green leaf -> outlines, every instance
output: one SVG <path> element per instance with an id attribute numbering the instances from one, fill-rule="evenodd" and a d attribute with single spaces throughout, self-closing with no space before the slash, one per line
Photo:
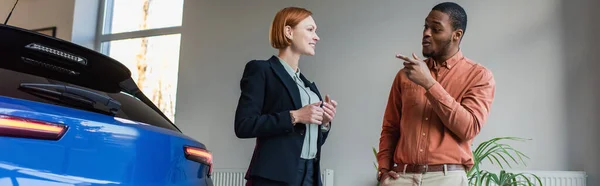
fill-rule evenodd
<path id="1" fill-rule="evenodd" d="M 372 147 L 372 150 L 375 157 L 375 162 L 373 162 L 374 166 L 377 172 L 378 171 L 379 171 L 377 163 L 377 151 L 375 147 Z"/>
<path id="2" fill-rule="evenodd" d="M 530 159 L 526 155 L 505 142 L 508 141 L 512 141 L 523 142 L 531 139 L 520 138 L 516 137 L 496 137 L 481 143 L 472 151 L 474 163 L 472 168 L 467 173 L 469 186 L 486 186 L 490 185 L 507 186 L 534 186 L 532 185 L 540 186 L 542 185 L 541 180 L 537 175 L 526 173 L 513 173 L 504 171 L 504 167 L 513 167 L 513 165 L 522 165 L 527 166 L 525 159 Z M 481 163 L 487 161 L 492 164 L 498 166 L 502 169 L 498 174 L 493 173 L 480 169 Z M 531 178 L 527 176 L 531 174 Z"/>
<path id="3" fill-rule="evenodd" d="M 372 150 L 375 157 L 377 157 L 377 151 L 375 147 L 372 147 Z"/>

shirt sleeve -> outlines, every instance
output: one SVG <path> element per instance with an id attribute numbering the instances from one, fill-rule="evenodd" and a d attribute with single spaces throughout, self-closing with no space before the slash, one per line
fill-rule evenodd
<path id="1" fill-rule="evenodd" d="M 467 89 L 465 95 L 459 102 L 454 98 L 437 82 L 427 91 L 426 96 L 431 103 L 434 110 L 446 127 L 462 140 L 471 140 L 478 134 L 485 123 L 489 114 L 491 105 L 493 101 L 495 89 L 495 81 L 491 72 L 485 68 L 481 70 L 473 81 L 475 83 Z"/>

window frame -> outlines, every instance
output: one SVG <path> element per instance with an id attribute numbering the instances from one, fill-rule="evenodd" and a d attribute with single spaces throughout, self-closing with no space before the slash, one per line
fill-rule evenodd
<path id="1" fill-rule="evenodd" d="M 110 33 L 113 15 L 114 5 L 114 0 L 99 0 L 99 11 L 98 11 L 96 27 L 94 43 L 94 50 L 103 54 L 110 57 L 109 51 L 111 46 L 111 41 L 116 41 L 129 39 L 148 38 L 158 36 L 165 36 L 169 35 L 178 34 L 182 38 L 182 31 L 183 19 L 181 25 L 177 26 L 157 28 L 151 28 L 144 30 L 131 31 L 118 33 Z M 169 118 L 170 122 L 175 123 L 176 105 L 173 108 L 173 119 Z M 177 90 L 177 86 L 173 87 Z M 180 42 L 180 48 L 181 46 L 181 40 Z M 185 5 L 185 0 L 183 2 Z M 181 51 L 179 51 L 180 56 Z M 179 60 L 177 63 L 181 62 Z M 158 106 L 155 102 L 154 104 Z M 145 92 L 146 96 L 148 96 Z"/>
<path id="2" fill-rule="evenodd" d="M 111 26 L 114 6 L 113 0 L 100 0 L 99 12 L 97 26 L 95 43 L 94 44 L 94 48 L 101 53 L 108 56 L 108 51 L 110 51 L 110 41 L 115 41 L 119 40 L 140 38 L 176 34 L 182 35 L 181 28 L 183 26 L 178 26 L 158 28 L 126 32 L 118 33 L 107 33 L 111 30 Z M 108 41 L 108 44 L 103 45 L 101 44 Z"/>

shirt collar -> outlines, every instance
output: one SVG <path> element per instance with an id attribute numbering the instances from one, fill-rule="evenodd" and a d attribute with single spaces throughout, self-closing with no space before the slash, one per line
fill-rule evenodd
<path id="1" fill-rule="evenodd" d="M 464 57 L 461 50 L 459 48 L 459 51 L 454 55 L 445 61 L 441 62 L 437 62 L 432 59 L 433 58 L 428 58 L 426 62 L 427 62 L 430 68 L 438 68 L 441 66 L 450 69 L 455 66 L 458 62 L 463 60 L 464 58 Z"/>
<path id="2" fill-rule="evenodd" d="M 290 76 L 295 77 L 299 76 L 300 72 L 300 71 L 299 67 L 295 73 L 291 66 L 278 56 L 276 56 L 279 60 L 280 62 L 284 67 Z"/>

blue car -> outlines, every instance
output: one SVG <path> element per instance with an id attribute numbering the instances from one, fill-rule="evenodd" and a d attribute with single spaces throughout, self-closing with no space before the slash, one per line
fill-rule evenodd
<path id="1" fill-rule="evenodd" d="M 212 186 L 211 174 L 212 170 L 212 155 L 203 144 L 183 134 L 140 90 L 131 77 L 131 72 L 120 62 L 92 50 L 61 40 L 12 26 L 0 25 L 0 128 L 0 186 L 7 186 L 104 186 L 109 185 L 132 186 L 192 186 Z"/>

